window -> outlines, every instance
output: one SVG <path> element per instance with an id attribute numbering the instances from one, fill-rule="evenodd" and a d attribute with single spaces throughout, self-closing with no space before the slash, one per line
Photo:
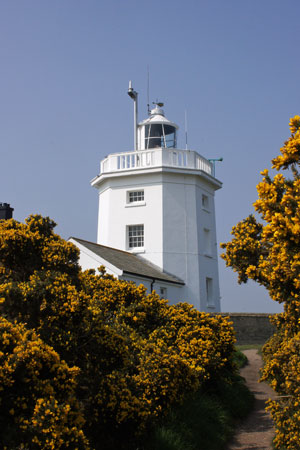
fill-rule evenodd
<path id="1" fill-rule="evenodd" d="M 166 148 L 176 148 L 176 129 L 174 126 L 165 124 L 157 124 L 153 123 L 145 126 L 145 148 L 147 149 L 159 147 Z"/>
<path id="2" fill-rule="evenodd" d="M 211 233 L 209 229 L 205 229 L 205 228 L 203 229 L 204 235 L 204 254 L 208 256 L 211 256 L 212 249 L 211 248 Z"/>
<path id="3" fill-rule="evenodd" d="M 208 210 L 209 210 L 209 199 L 207 195 L 203 194 L 202 197 L 202 208 Z"/>
<path id="4" fill-rule="evenodd" d="M 131 207 L 144 206 L 146 205 L 145 198 L 144 189 L 140 189 L 136 190 L 132 190 L 126 191 L 126 200 L 125 207 Z"/>
<path id="5" fill-rule="evenodd" d="M 207 305 L 213 307 L 214 307 L 213 290 L 213 279 L 208 277 L 206 279 L 206 289 Z"/>
<path id="6" fill-rule="evenodd" d="M 132 203 L 144 201 L 144 190 L 140 190 L 138 191 L 129 191 L 128 194 L 128 203 Z"/>
<path id="7" fill-rule="evenodd" d="M 130 248 L 143 247 L 144 245 L 144 225 L 131 225 L 129 226 L 128 227 L 128 247 Z"/>
<path id="8" fill-rule="evenodd" d="M 160 287 L 160 297 L 166 299 L 167 297 L 167 288 L 165 287 Z"/>

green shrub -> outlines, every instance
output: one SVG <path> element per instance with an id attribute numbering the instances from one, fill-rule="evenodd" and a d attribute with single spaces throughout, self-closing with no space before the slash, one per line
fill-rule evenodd
<path id="1" fill-rule="evenodd" d="M 210 383 L 193 395 L 186 399 L 184 403 L 173 410 L 161 426 L 157 427 L 152 433 L 143 450 L 221 450 L 226 444 L 233 433 L 236 420 L 245 417 L 249 413 L 253 406 L 254 398 L 253 394 L 249 391 L 241 377 L 236 375 L 226 381 L 214 382 Z"/>
<path id="2" fill-rule="evenodd" d="M 238 349 L 237 348 L 234 354 L 234 361 L 239 369 L 247 365 L 248 361 L 248 360 L 246 356 L 243 352 Z"/>

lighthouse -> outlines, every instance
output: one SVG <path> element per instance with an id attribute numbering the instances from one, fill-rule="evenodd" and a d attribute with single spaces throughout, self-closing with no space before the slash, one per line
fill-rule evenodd
<path id="1" fill-rule="evenodd" d="M 110 258 L 105 265 L 115 276 L 118 271 L 112 268 L 117 267 L 120 272 L 119 277 L 139 283 L 144 281 L 149 291 L 153 289 L 172 303 L 184 301 L 192 304 L 201 311 L 216 312 L 220 311 L 220 299 L 218 269 L 214 192 L 222 187 L 222 183 L 215 178 L 213 162 L 193 150 L 177 148 L 178 125 L 167 118 L 162 103 L 156 103 L 145 120 L 138 122 L 138 95 L 130 83 L 128 93 L 134 102 L 134 147 L 132 151 L 109 154 L 100 162 L 100 174 L 91 181 L 91 185 L 98 190 L 99 198 L 97 245 L 73 238 L 74 242 L 81 250 L 82 265 L 86 268 L 92 265 L 92 258 L 98 254 L 99 258 L 98 263 Z M 103 248 L 108 252 L 117 252 L 114 257 L 103 254 Z M 124 261 L 126 258 L 136 264 L 135 270 L 130 269 L 132 263 Z"/>

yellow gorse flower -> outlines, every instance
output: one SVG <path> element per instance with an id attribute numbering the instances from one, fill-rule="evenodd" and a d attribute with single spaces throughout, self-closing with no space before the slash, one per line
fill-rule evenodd
<path id="1" fill-rule="evenodd" d="M 3 316 L 0 321 L 0 412 L 13 430 L 14 442 L 3 442 L 3 447 L 26 448 L 29 437 L 34 448 L 53 449 L 93 449 L 113 440 L 116 449 L 128 438 L 137 445 L 143 433 L 189 395 L 204 386 L 206 382 L 226 376 L 236 370 L 233 362 L 234 336 L 232 326 L 225 318 L 202 313 L 187 304 L 170 305 L 156 294 L 146 295 L 145 287 L 114 279 L 101 268 L 101 276 L 91 271 L 81 272 L 78 263 L 78 250 L 52 232 L 55 224 L 48 218 L 32 215 L 23 225 L 13 220 L 0 222 L 0 289 L 0 311 Z"/>
<path id="2" fill-rule="evenodd" d="M 262 172 L 263 180 L 257 185 L 258 199 L 253 206 L 263 220 L 260 224 L 254 216 L 250 216 L 235 226 L 232 231 L 233 239 L 221 246 L 225 251 L 222 256 L 228 266 L 232 267 L 238 274 L 239 282 L 245 282 L 250 278 L 267 288 L 271 298 L 284 305 L 284 312 L 274 317 L 273 321 L 277 331 L 264 348 L 265 365 L 263 371 L 262 380 L 268 381 L 279 395 L 277 400 L 270 401 L 268 406 L 276 426 L 275 446 L 279 449 L 299 450 L 300 434 L 300 415 L 299 411 L 300 397 L 300 252 L 300 177 L 299 173 L 300 157 L 300 116 L 298 115 L 290 119 L 291 136 L 280 150 L 281 154 L 272 160 L 272 169 L 288 171 L 284 177 L 282 173 L 276 174 L 272 180 L 267 169 Z"/>

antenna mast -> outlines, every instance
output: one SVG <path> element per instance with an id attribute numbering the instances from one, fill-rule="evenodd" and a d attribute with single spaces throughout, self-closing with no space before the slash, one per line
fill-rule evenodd
<path id="1" fill-rule="evenodd" d="M 187 122 L 187 112 L 185 109 L 185 133 L 186 147 L 186 151 L 188 148 L 188 137 Z"/>
<path id="2" fill-rule="evenodd" d="M 128 94 L 134 101 L 134 149 L 137 150 L 137 130 L 138 112 L 138 101 L 137 103 L 138 97 L 138 93 L 133 89 L 131 80 L 129 83 Z"/>

